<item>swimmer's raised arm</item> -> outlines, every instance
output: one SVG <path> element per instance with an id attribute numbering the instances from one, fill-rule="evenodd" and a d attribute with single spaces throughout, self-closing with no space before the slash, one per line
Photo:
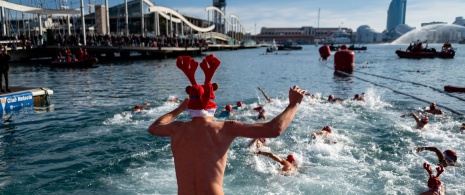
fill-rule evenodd
<path id="1" fill-rule="evenodd" d="M 271 102 L 271 100 L 263 90 L 259 87 L 258 86 L 258 90 L 260 90 L 260 92 L 264 95 L 265 99 L 269 102 Z"/>
<path id="2" fill-rule="evenodd" d="M 189 102 L 189 98 L 186 98 L 177 108 L 170 112 L 158 118 L 153 124 L 149 126 L 148 130 L 150 134 L 157 136 L 169 136 L 172 134 L 173 126 L 171 122 L 180 114 L 187 109 L 188 104 Z"/>
<path id="3" fill-rule="evenodd" d="M 419 147 L 415 148 L 416 152 L 420 152 L 426 150 L 433 151 L 437 155 L 439 163 L 440 162 L 441 162 L 445 160 L 443 154 L 438 148 L 434 147 Z"/>
<path id="4" fill-rule="evenodd" d="M 285 131 L 292 121 L 305 94 L 307 90 L 302 90 L 297 86 L 293 86 L 289 91 L 289 104 L 285 110 L 280 114 L 270 121 L 265 123 L 251 124 L 246 124 L 239 122 L 232 121 L 228 123 L 227 121 L 224 127 L 235 136 L 241 137 L 258 138 L 269 138 L 276 137 L 280 135 Z"/>
<path id="5" fill-rule="evenodd" d="M 284 159 L 281 158 L 271 153 L 267 152 L 258 151 L 256 154 L 260 155 L 260 154 L 268 157 L 278 162 L 283 165 L 284 165 Z"/>

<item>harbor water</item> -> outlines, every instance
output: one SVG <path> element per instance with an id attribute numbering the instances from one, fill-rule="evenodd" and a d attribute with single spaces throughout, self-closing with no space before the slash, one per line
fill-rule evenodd
<path id="1" fill-rule="evenodd" d="M 265 48 L 210 52 L 222 61 L 213 79 L 220 86 L 216 93 L 219 114 L 224 105 L 243 101 L 247 108 L 236 111 L 230 119 L 250 123 L 257 123 L 254 107 L 264 105 L 269 120 L 284 110 L 288 102 L 287 95 L 290 87 L 296 85 L 316 95 L 316 99 L 305 98 L 292 123 L 281 136 L 267 140 L 264 150 L 283 157 L 294 153 L 300 170 L 293 176 L 278 175 L 280 165 L 267 157 L 254 155 L 247 147 L 251 138 L 237 138 L 230 147 L 223 185 L 226 194 L 417 194 L 427 190 L 428 173 L 421 167 L 425 161 L 435 166 L 438 162 L 436 154 L 426 151 L 416 153 L 413 149 L 418 146 L 433 146 L 442 150 L 451 149 L 457 152 L 458 160 L 455 167 L 448 167 L 440 177 L 449 194 L 465 194 L 465 166 L 465 135 L 459 128 L 465 121 L 465 93 L 444 93 L 444 85 L 465 86 L 465 46 L 455 44 L 458 50 L 454 59 L 399 59 L 395 53 L 396 48 L 406 49 L 407 45 L 367 45 L 368 51 L 355 53 L 355 70 L 351 76 L 334 74 L 333 56 L 327 61 L 319 61 L 318 47 L 306 44 L 301 51 L 281 51 L 265 54 Z M 0 125 L 0 194 L 178 194 L 169 137 L 152 137 L 146 130 L 158 117 L 176 108 L 179 104 L 166 101 L 171 97 L 186 98 L 185 87 L 190 83 L 175 64 L 175 59 L 158 60 L 137 60 L 100 63 L 95 68 L 81 69 L 51 68 L 45 64 L 25 64 L 15 63 L 10 65 L 10 86 L 48 87 L 53 90 L 52 105 L 44 108 L 25 109 L 12 115 L 10 123 Z M 418 130 L 412 117 L 400 118 L 402 114 L 424 111 L 431 101 L 446 113 L 438 116 L 430 116 L 430 122 L 424 130 Z M 336 144 L 326 144 L 320 139 L 312 140 L 310 133 L 327 125 L 331 126 Z M 342 103 L 328 104 L 325 100 L 329 94 L 345 99 Z M 131 114 L 133 107 L 147 102 L 151 105 L 138 114 Z M 366 102 L 352 101 L 353 95 L 365 93 Z M 261 87 L 273 101 L 269 104 L 256 87 Z M 188 113 L 183 113 L 176 119 L 184 121 L 190 120 Z M 198 82 L 203 82 L 203 74 L 200 70 L 196 72 Z M 439 50 L 441 45 L 429 44 Z M 197 56 L 196 60 L 201 61 L 204 56 Z M 220 121 L 229 119 L 215 118 Z"/>

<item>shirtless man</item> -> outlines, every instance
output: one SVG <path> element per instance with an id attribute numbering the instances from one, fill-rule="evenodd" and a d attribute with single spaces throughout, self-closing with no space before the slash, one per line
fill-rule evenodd
<path id="1" fill-rule="evenodd" d="M 258 138 L 267 138 L 276 137 L 284 133 L 294 117 L 303 98 L 306 91 L 301 89 L 297 86 L 290 88 L 289 93 L 289 103 L 286 109 L 280 114 L 269 122 L 254 124 L 247 124 L 236 121 L 216 122 L 213 117 L 217 104 L 211 99 L 215 99 L 214 91 L 219 87 L 215 83 L 210 83 L 214 73 L 220 64 L 220 61 L 212 55 L 207 55 L 200 65 L 205 74 L 205 80 L 203 85 L 197 85 L 194 76 L 198 63 L 188 56 L 182 56 L 177 58 L 177 65 L 186 75 L 189 79 L 192 85 L 187 87 L 185 91 L 189 93 L 189 98 L 187 98 L 181 103 L 179 107 L 157 119 L 148 129 L 150 134 L 156 136 L 167 136 L 171 138 L 171 149 L 173 154 L 178 188 L 178 194 L 224 194 L 222 187 L 224 174 L 227 161 L 227 155 L 230 145 L 237 137 Z M 173 121 L 177 116 L 187 109 L 193 120 L 187 122 L 177 121 Z"/>
<path id="2" fill-rule="evenodd" d="M 434 147 L 418 147 L 414 149 L 417 153 L 425 150 L 432 151 L 437 155 L 439 164 L 437 164 L 444 167 L 451 166 L 455 166 L 455 164 L 457 160 L 456 152 L 453 150 L 446 150 L 443 152 L 441 152 L 438 148 Z"/>
<path id="3" fill-rule="evenodd" d="M 134 106 L 134 108 L 132 112 L 132 114 L 138 113 L 142 111 L 144 109 L 150 105 L 150 103 L 145 103 L 144 105 L 140 106 L 138 105 Z"/>
<path id="4" fill-rule="evenodd" d="M 429 118 L 428 114 L 421 114 L 421 112 L 418 112 L 418 113 L 421 118 L 421 119 L 413 113 L 405 114 L 400 116 L 404 118 L 406 116 L 412 116 L 415 120 L 417 124 L 417 129 L 423 129 L 426 125 L 427 123 L 428 125 Z"/>
<path id="5" fill-rule="evenodd" d="M 280 171 L 280 174 L 288 174 L 292 171 L 298 170 L 297 169 L 297 168 L 294 163 L 295 163 L 295 159 L 293 155 L 292 154 L 288 155 L 286 159 L 279 157 L 273 154 L 274 153 L 258 151 L 256 154 L 259 155 L 261 155 L 260 154 L 268 157 L 276 161 L 282 165 L 284 165 L 283 166 Z"/>
<path id="6" fill-rule="evenodd" d="M 432 114 L 435 115 L 439 115 L 443 114 L 442 110 L 436 108 L 436 103 L 434 102 L 432 102 L 429 107 L 429 110 L 426 110 L 424 111 Z"/>
<path id="7" fill-rule="evenodd" d="M 439 177 L 444 171 L 444 167 L 440 166 L 436 168 L 437 173 L 436 176 L 433 175 L 431 166 L 429 164 L 425 163 L 423 165 L 424 169 L 428 172 L 429 176 L 429 178 L 427 184 L 427 185 L 429 189 L 430 190 L 420 193 L 420 195 L 442 195 L 446 194 L 445 186 L 444 186 L 439 178 Z"/>

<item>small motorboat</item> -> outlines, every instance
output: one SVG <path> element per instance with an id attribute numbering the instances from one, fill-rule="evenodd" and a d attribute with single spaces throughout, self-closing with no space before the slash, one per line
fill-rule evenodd
<path id="1" fill-rule="evenodd" d="M 461 87 L 449 85 L 445 85 L 447 86 L 444 86 L 444 90 L 448 92 L 465 92 L 465 87 Z"/>
<path id="2" fill-rule="evenodd" d="M 94 66 L 98 61 L 99 60 L 95 57 L 92 57 L 81 61 L 69 62 L 62 62 L 52 61 L 51 64 L 53 67 L 68 68 L 88 68 Z"/>
<path id="3" fill-rule="evenodd" d="M 455 50 L 451 49 L 450 50 L 446 50 L 439 52 L 437 52 L 437 57 L 440 58 L 453 58 L 455 55 Z"/>
<path id="4" fill-rule="evenodd" d="M 350 50 L 356 51 L 354 50 L 367 50 L 367 47 L 365 46 L 360 46 L 358 47 L 352 44 L 353 45 L 351 45 L 347 48 Z"/>

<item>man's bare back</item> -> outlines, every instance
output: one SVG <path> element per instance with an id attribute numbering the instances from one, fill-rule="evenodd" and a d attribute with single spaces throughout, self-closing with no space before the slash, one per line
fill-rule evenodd
<path id="1" fill-rule="evenodd" d="M 261 138 L 265 137 L 269 138 L 278 136 L 285 131 L 292 120 L 303 98 L 306 91 L 295 86 L 289 90 L 289 105 L 281 114 L 267 123 L 251 124 L 246 124 L 235 121 L 217 122 L 213 120 L 213 117 L 193 117 L 192 121 L 186 122 L 171 122 L 175 117 L 187 109 L 189 99 L 187 98 L 178 108 L 156 120 L 149 128 L 150 134 L 157 136 L 170 136 L 178 186 L 178 194 L 223 194 L 222 186 L 224 173 L 227 159 L 227 152 L 231 144 L 236 137 Z"/>

